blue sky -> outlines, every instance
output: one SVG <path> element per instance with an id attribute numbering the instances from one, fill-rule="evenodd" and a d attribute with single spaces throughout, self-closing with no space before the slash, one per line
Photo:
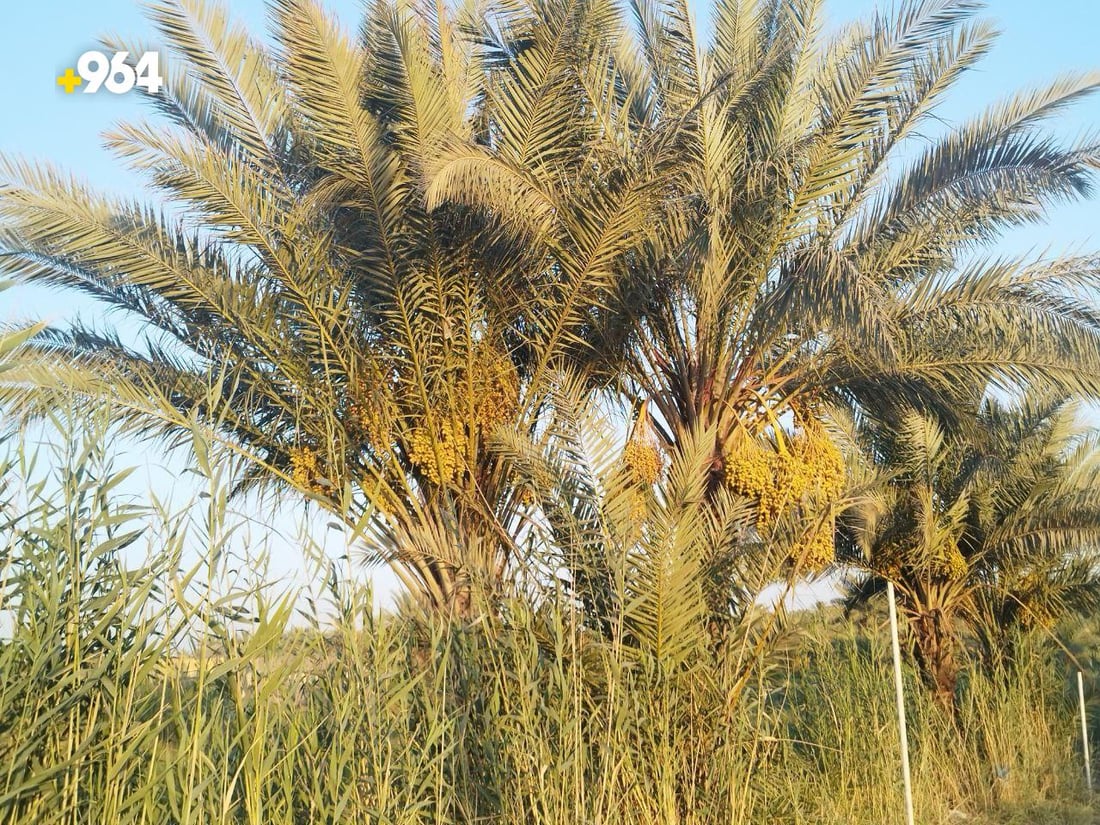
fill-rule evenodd
<path id="1" fill-rule="evenodd" d="M 0 32 L 0 154 L 53 161 L 107 190 L 136 195 L 139 183 L 100 146 L 100 134 L 116 122 L 144 114 L 133 96 L 65 94 L 54 81 L 82 52 L 96 47 L 101 35 L 118 34 L 130 42 L 151 35 L 137 0 L 3 0 Z M 986 15 L 995 21 L 1003 33 L 992 54 L 960 84 L 941 110 L 945 128 L 1009 93 L 1053 78 L 1065 72 L 1100 68 L 1100 3 L 1089 0 L 990 0 Z M 1046 226 L 1021 230 L 1001 244 L 1005 252 L 1100 249 L 1100 200 L 1057 209 Z M 92 315 L 88 303 L 30 288 L 16 288 L 0 294 L 0 320 L 39 318 L 60 321 L 77 313 Z M 1058 131 L 1069 137 L 1100 130 L 1100 97 L 1082 104 L 1058 122 Z M 228 0 L 232 13 L 256 31 L 265 31 L 264 0 Z M 832 23 L 867 14 L 878 5 L 872 0 L 829 0 L 828 11 Z M 327 4 L 349 28 L 358 24 L 361 0 L 328 0 Z M 159 487 L 172 477 L 152 460 L 146 481 Z M 696 3 L 698 17 L 709 16 L 709 4 Z M 288 570 L 295 565 L 292 552 L 283 561 Z"/>

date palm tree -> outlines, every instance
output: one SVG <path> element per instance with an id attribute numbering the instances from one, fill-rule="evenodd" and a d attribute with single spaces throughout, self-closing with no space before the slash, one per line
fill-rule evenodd
<path id="1" fill-rule="evenodd" d="M 1034 92 L 1013 96 L 929 143 L 924 135 L 945 93 L 988 49 L 994 38 L 989 24 L 972 19 L 978 4 L 967 2 L 913 2 L 827 37 L 822 32 L 823 2 L 794 2 L 718 3 L 714 19 L 715 39 L 709 51 L 678 46 L 689 19 L 684 6 L 646 29 L 660 65 L 650 68 L 658 110 L 686 121 L 680 187 L 690 205 L 677 233 L 644 266 L 660 273 L 656 295 L 643 312 L 628 312 L 635 335 L 628 368 L 639 393 L 653 401 L 668 444 L 699 424 L 716 428 L 715 480 L 736 478 L 743 432 L 782 440 L 777 421 L 789 409 L 812 414 L 814 398 L 868 411 L 904 398 L 930 406 L 959 384 L 990 380 L 1003 384 L 1042 381 L 1070 390 L 1095 389 L 1099 363 L 1096 317 L 1080 292 L 1098 282 L 1095 258 L 972 263 L 976 253 L 1013 226 L 1040 219 L 1047 205 L 1087 193 L 1099 155 L 1092 141 L 1062 146 L 1043 129 L 1046 119 L 1096 88 L 1098 76 L 1067 77 Z"/>
<path id="2" fill-rule="evenodd" d="M 222 444 L 252 459 L 247 485 L 291 485 L 363 533 L 371 558 L 392 564 L 410 588 L 436 607 L 466 613 L 476 591 L 498 585 L 524 532 L 525 509 L 504 465 L 485 447 L 495 428 L 523 428 L 527 411 L 539 409 L 553 363 L 567 356 L 616 273 L 611 265 L 646 225 L 655 197 L 635 186 L 622 210 L 618 188 L 573 160 L 593 151 L 595 130 L 576 108 L 583 95 L 568 85 L 585 56 L 602 49 L 604 4 L 546 7 L 520 55 L 494 44 L 489 20 L 427 4 L 375 3 L 367 12 L 360 43 L 348 38 L 315 0 L 273 2 L 274 48 L 266 47 L 230 20 L 224 7 L 199 0 L 167 0 L 151 5 L 151 17 L 171 56 L 165 91 L 148 99 L 162 122 L 123 124 L 107 137 L 108 147 L 151 180 L 165 207 L 105 197 L 51 166 L 4 160 L 0 188 L 0 267 L 24 281 L 83 292 L 143 324 L 145 341 L 81 324 L 46 331 L 3 387 L 4 401 L 30 416 L 49 408 L 54 391 L 75 392 L 92 403 L 112 403 L 121 422 L 140 434 L 180 442 L 194 426 L 215 430 Z M 520 229 L 545 234 L 555 227 L 554 257 L 502 225 L 510 219 L 439 195 L 440 179 L 461 192 L 453 163 L 441 177 L 438 159 L 452 147 L 490 144 L 524 171 L 508 189 L 524 205 Z M 524 182 L 574 167 L 570 213 L 534 200 Z M 138 55 L 144 44 L 108 44 Z"/>
<path id="3" fill-rule="evenodd" d="M 1046 384 L 1068 391 L 1095 391 L 1100 373 L 1100 327 L 1089 294 L 1100 274 L 1095 257 L 988 261 L 980 253 L 1006 231 L 1043 218 L 1047 206 L 1088 194 L 1100 154 L 1094 140 L 1060 143 L 1045 127 L 1050 118 L 1097 89 L 1100 75 L 1067 76 L 1031 92 L 1014 95 L 931 141 L 937 107 L 951 87 L 990 49 L 995 33 L 970 0 L 921 0 L 826 35 L 823 0 L 721 0 L 714 5 L 712 42 L 701 42 L 684 0 L 634 0 L 631 23 L 594 64 L 600 80 L 605 63 L 614 62 L 615 95 L 591 95 L 582 111 L 608 137 L 601 154 L 587 159 L 611 180 L 643 187 L 655 175 L 666 204 L 652 237 L 623 256 L 627 276 L 616 279 L 605 303 L 592 308 L 591 348 L 579 354 L 595 375 L 647 407 L 654 436 L 672 451 L 699 429 L 714 433 L 710 496 L 723 486 L 758 499 L 775 498 L 795 475 L 813 476 L 836 465 L 836 454 L 821 445 L 822 408 L 836 404 L 867 413 L 903 401 L 933 407 L 961 383 Z M 522 227 L 525 215 L 560 214 L 560 178 L 526 169 L 531 160 L 493 142 L 444 152 L 437 186 L 455 200 L 489 207 Z M 537 27 L 528 15 L 516 14 L 515 41 Z M 836 509 L 841 485 L 832 482 L 819 503 Z M 548 259 L 556 255 L 554 233 L 541 236 Z M 769 528 L 775 506 L 761 506 L 761 527 Z M 545 157 L 558 158 L 565 148 L 549 140 Z M 597 83 L 584 74 L 575 83 L 590 89 Z M 533 195 L 533 203 L 516 197 L 517 188 Z"/>
<path id="4" fill-rule="evenodd" d="M 977 638 L 982 659 L 989 665 L 1009 664 L 1013 631 L 1042 627 L 1049 630 L 1057 620 L 1073 611 L 1089 611 L 1100 603 L 1100 502 L 1095 493 L 1100 477 L 1100 455 L 1095 431 L 1081 427 L 1078 406 L 1062 398 L 1031 396 L 1017 406 L 986 400 L 965 429 L 948 432 L 930 415 L 911 411 L 894 421 L 866 429 L 863 442 L 870 460 L 882 475 L 881 488 L 844 515 L 842 529 L 854 563 L 861 571 L 850 586 L 849 605 L 865 603 L 893 580 L 912 638 L 916 662 L 923 678 L 942 707 L 952 707 L 966 635 Z"/>
<path id="5" fill-rule="evenodd" d="M 590 388 L 618 387 L 645 405 L 644 428 L 667 449 L 679 450 L 691 432 L 713 433 L 709 497 L 724 484 L 756 496 L 837 464 L 822 435 L 822 400 L 872 407 L 885 397 L 932 399 L 966 377 L 1094 390 L 1100 374 L 1100 329 L 1084 295 L 1098 273 L 1092 258 L 962 265 L 961 261 L 1006 228 L 1040 217 L 1046 205 L 1086 193 L 1098 155 L 1091 142 L 1063 145 L 1043 131 L 1043 122 L 1098 85 L 1094 76 L 1071 77 L 996 106 L 905 162 L 905 152 L 953 81 L 987 50 L 993 34 L 968 0 L 923 0 L 826 38 L 821 0 L 723 0 L 716 5 L 713 43 L 701 44 L 684 2 L 635 1 L 627 14 L 610 0 L 507 0 L 490 8 L 384 0 L 370 4 L 358 43 L 348 38 L 314 0 L 273 2 L 274 47 L 264 46 L 203 0 L 160 0 L 150 13 L 171 55 L 166 90 L 149 100 L 170 125 L 126 124 L 107 139 L 123 160 L 148 175 L 167 205 L 161 208 L 103 197 L 52 167 L 5 161 L 0 186 L 0 262 L 16 278 L 88 293 L 145 324 L 147 341 L 80 325 L 47 332 L 2 390 L 2 399 L 30 415 L 48 406 L 55 387 L 114 404 L 121 420 L 143 434 L 179 441 L 200 425 L 252 460 L 250 483 L 296 487 L 362 532 L 372 558 L 392 563 L 410 587 L 436 606 L 467 613 L 476 590 L 495 591 L 529 534 L 532 518 L 507 462 L 490 444 L 500 431 L 537 431 L 561 367 L 579 371 Z M 835 480 L 766 508 L 837 507 Z"/>

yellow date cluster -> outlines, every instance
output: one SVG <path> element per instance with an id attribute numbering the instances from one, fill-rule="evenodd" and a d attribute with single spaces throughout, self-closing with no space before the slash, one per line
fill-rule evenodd
<path id="1" fill-rule="evenodd" d="M 487 346 L 477 346 L 468 375 L 459 376 L 454 385 L 461 394 L 441 401 L 438 409 L 427 417 L 423 425 L 412 430 L 407 440 L 406 449 L 410 461 L 433 485 L 451 484 L 461 477 L 472 440 L 491 431 L 515 416 L 519 405 L 519 378 L 511 359 L 499 351 Z"/>
<path id="2" fill-rule="evenodd" d="M 819 421 L 806 415 L 799 420 L 799 431 L 791 438 L 778 434 L 776 446 L 766 446 L 753 439 L 742 437 L 732 441 L 724 457 L 724 483 L 734 492 L 756 502 L 756 524 L 763 529 L 773 526 L 784 513 L 795 507 L 802 508 L 806 516 L 824 512 L 830 513 L 791 551 L 791 557 L 813 568 L 819 568 L 833 561 L 835 518 L 830 512 L 843 493 L 846 478 L 843 457 Z"/>
<path id="3" fill-rule="evenodd" d="M 392 456 L 395 449 L 403 451 L 409 462 L 427 482 L 437 486 L 453 483 L 461 477 L 477 439 L 515 416 L 519 405 L 519 376 L 511 360 L 504 352 L 486 344 L 477 344 L 469 360 L 456 358 L 457 366 L 448 372 L 426 411 L 419 402 L 412 410 L 402 402 L 416 396 L 406 388 L 406 379 L 399 375 L 371 375 L 372 380 L 359 379 L 352 383 L 340 416 L 351 455 L 368 448 L 375 456 Z M 290 450 L 290 477 L 300 489 L 317 493 L 332 492 L 326 476 L 333 471 L 313 445 L 299 444 Z"/>
<path id="4" fill-rule="evenodd" d="M 956 541 L 950 541 L 933 551 L 922 546 L 919 540 L 912 538 L 908 544 L 896 545 L 889 544 L 875 549 L 872 559 L 875 568 L 883 577 L 897 581 L 907 570 L 919 576 L 924 574 L 934 580 L 955 582 L 964 580 L 969 572 L 969 564 Z"/>
<path id="5" fill-rule="evenodd" d="M 633 483 L 645 486 L 651 486 L 657 482 L 663 468 L 663 462 L 660 451 L 655 445 L 639 438 L 633 438 L 625 445 L 622 455 L 622 463 Z"/>
<path id="6" fill-rule="evenodd" d="M 290 450 L 291 478 L 295 485 L 302 489 L 321 494 L 327 491 L 326 485 L 322 483 L 323 473 L 320 460 L 316 451 L 308 447 L 295 447 Z"/>
<path id="7" fill-rule="evenodd" d="M 946 549 L 934 557 L 931 564 L 931 571 L 934 576 L 945 580 L 956 581 L 964 579 L 968 572 L 968 564 L 957 543 L 952 542 Z"/>

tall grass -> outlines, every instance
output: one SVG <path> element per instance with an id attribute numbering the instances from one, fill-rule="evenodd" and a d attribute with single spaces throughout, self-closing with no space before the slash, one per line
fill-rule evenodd
<path id="1" fill-rule="evenodd" d="M 231 581 L 218 561 L 231 532 L 220 478 L 209 472 L 210 493 L 198 520 L 185 521 L 148 508 L 118 503 L 122 474 L 112 472 L 99 447 L 89 446 L 69 453 L 53 482 L 31 481 L 27 466 L 9 469 L 0 561 L 0 608 L 7 616 L 0 655 L 0 823 L 188 823 L 276 825 L 307 823 L 880 823 L 900 822 L 901 797 L 887 647 L 878 622 L 840 623 L 828 612 L 795 618 L 782 651 L 761 659 L 744 689 L 742 668 L 720 656 L 701 672 L 673 673 L 584 632 L 567 602 L 506 602 L 494 619 L 464 626 L 424 616 L 378 614 L 367 591 L 330 576 L 326 597 L 296 621 L 304 601 L 256 582 Z M 971 674 L 954 721 L 924 698 L 911 673 L 909 691 L 918 812 L 922 822 L 1092 822 L 1082 791 L 1072 701 L 1065 693 L 1065 663 L 1034 645 L 1017 671 L 997 680 Z M 188 531 L 210 556 L 183 570 Z"/>

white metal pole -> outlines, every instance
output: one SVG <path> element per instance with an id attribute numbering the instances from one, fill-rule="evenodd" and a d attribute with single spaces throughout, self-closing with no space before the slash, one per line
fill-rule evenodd
<path id="1" fill-rule="evenodd" d="M 901 662 L 894 587 L 892 582 L 887 582 L 888 593 L 890 628 L 891 632 L 896 700 L 901 751 L 901 758 L 907 825 L 914 825 L 914 815 L 907 730 Z"/>
<path id="2" fill-rule="evenodd" d="M 1081 721 L 1082 742 L 1087 789 L 1091 792 L 1093 788 L 1091 772 L 1091 764 L 1088 731 L 1085 698 L 1082 672 L 1078 669 L 1077 676 L 1077 680 Z"/>

